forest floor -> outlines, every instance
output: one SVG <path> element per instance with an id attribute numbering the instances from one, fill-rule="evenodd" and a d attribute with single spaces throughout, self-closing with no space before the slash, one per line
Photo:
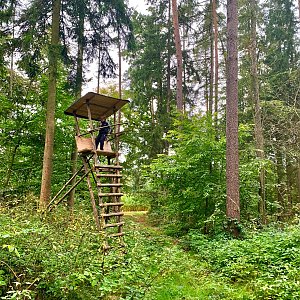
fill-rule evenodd
<path id="1" fill-rule="evenodd" d="M 148 221 L 147 212 L 126 212 L 126 220 L 130 223 L 130 227 L 135 227 L 134 231 L 139 232 L 141 240 L 147 239 L 147 243 L 151 243 L 153 251 L 150 255 L 150 261 L 155 263 L 156 272 L 152 273 L 147 283 L 145 283 L 146 287 L 144 292 L 143 299 L 163 300 L 200 299 L 251 299 L 251 293 L 248 293 L 247 289 L 244 285 L 234 284 L 212 272 L 210 264 L 201 258 L 197 254 L 184 250 L 180 244 L 180 240 L 165 235 L 159 227 L 154 226 Z M 145 273 L 154 267 L 149 264 L 149 269 L 145 268 Z"/>
<path id="2" fill-rule="evenodd" d="M 125 212 L 125 248 L 114 247 L 105 256 L 101 249 L 103 238 L 96 230 L 90 209 L 86 203 L 80 203 L 75 209 L 74 215 L 71 219 L 63 205 L 42 219 L 37 213 L 30 199 L 21 206 L 0 208 L 0 299 L 79 300 L 148 300 L 255 299 L 300 299 L 300 222 L 283 228 L 272 226 L 260 231 L 248 231 L 242 240 L 230 239 L 224 235 L 209 238 L 198 231 L 192 231 L 186 236 L 173 238 L 165 234 L 162 226 L 154 226 L 149 220 L 146 212 Z"/>

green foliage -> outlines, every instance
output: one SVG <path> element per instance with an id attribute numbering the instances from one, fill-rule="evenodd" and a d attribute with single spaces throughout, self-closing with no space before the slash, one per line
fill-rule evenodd
<path id="1" fill-rule="evenodd" d="M 150 177 L 153 191 L 156 191 L 156 196 L 151 203 L 153 212 L 160 212 L 181 224 L 183 230 L 189 228 L 202 226 L 209 216 L 213 214 L 216 208 L 223 204 L 224 196 L 224 179 L 223 172 L 224 168 L 225 142 L 224 137 L 220 136 L 218 140 L 208 118 L 196 116 L 190 119 L 185 118 L 182 122 L 178 121 L 180 130 L 170 132 L 170 138 L 173 142 L 172 155 L 162 155 L 152 163 L 150 167 L 151 173 Z"/>
<path id="2" fill-rule="evenodd" d="M 225 299 L 237 299 L 241 289 L 230 287 L 226 282 L 218 283 L 218 278 L 210 275 L 207 263 L 198 260 L 198 258 L 185 252 L 177 246 L 177 242 L 163 235 L 159 230 L 147 227 L 144 214 L 136 213 L 126 220 L 125 252 L 117 248 L 112 249 L 105 257 L 101 251 L 102 237 L 95 231 L 91 211 L 86 211 L 82 206 L 76 207 L 73 219 L 67 219 L 65 210 L 56 210 L 55 214 L 50 215 L 42 223 L 38 216 L 19 206 L 18 209 L 12 208 L 8 214 L 7 208 L 1 208 L 0 223 L 0 245 L 11 245 L 0 252 L 0 290 L 2 299 L 60 299 L 127 299 L 174 299 L 180 300 L 184 297 L 188 299 L 219 299 L 219 294 Z M 10 218 L 9 213 L 13 213 L 15 218 Z"/>
<path id="3" fill-rule="evenodd" d="M 58 215 L 49 216 L 46 222 L 41 220 L 38 215 L 21 214 L 16 211 L 14 219 L 9 218 L 8 215 L 1 215 L 1 224 L 0 243 L 2 248 L 7 251 L 1 251 L 0 259 L 1 263 L 1 282 L 3 286 L 3 291 L 7 295 L 5 299 L 32 299 L 24 294 L 28 292 L 32 296 L 39 294 L 43 299 L 79 299 L 78 296 L 74 297 L 72 295 L 77 293 L 79 288 L 86 285 L 93 286 L 98 283 L 102 277 L 101 265 L 103 256 L 100 250 L 102 243 L 101 236 L 93 230 L 93 222 L 88 215 L 79 214 L 77 220 L 66 220 L 64 216 L 65 212 L 63 209 Z M 27 205 L 33 206 L 28 201 Z"/>
<path id="4" fill-rule="evenodd" d="M 146 182 L 143 195 L 148 196 L 151 207 L 151 213 L 154 218 L 168 223 L 169 230 L 176 235 L 186 231 L 191 228 L 201 228 L 204 232 L 213 234 L 224 230 L 226 190 L 225 173 L 225 138 L 221 131 L 217 133 L 212 124 L 211 118 L 197 115 L 191 117 L 186 117 L 177 120 L 175 126 L 178 131 L 170 131 L 168 139 L 172 147 L 169 155 L 159 155 L 144 172 Z M 267 171 L 269 167 L 267 162 L 255 160 L 255 152 L 250 143 L 246 144 L 252 135 L 249 126 L 241 125 L 239 129 L 239 139 L 244 148 L 240 149 L 240 177 L 241 187 L 240 191 L 242 214 L 244 219 L 259 218 L 257 211 L 259 185 L 257 179 L 259 175 L 259 164 L 264 164 Z"/>
<path id="5" fill-rule="evenodd" d="M 148 205 L 147 200 L 143 195 L 135 194 L 133 195 L 124 195 L 122 198 L 122 202 L 124 202 L 123 210 L 126 211 L 147 211 L 149 208 L 149 203 Z"/>
<path id="6" fill-rule="evenodd" d="M 9 210 L 2 206 L 0 217 L 0 299 L 70 299 L 117 299 L 121 300 L 138 299 L 148 300 L 157 299 L 165 300 L 198 299 L 299 299 L 300 236 L 298 224 L 282 229 L 273 227 L 260 232 L 256 231 L 247 231 L 243 240 L 230 239 L 224 234 L 212 239 L 196 230 L 192 231 L 180 241 L 167 237 L 157 228 L 149 227 L 144 213 L 136 212 L 126 219 L 125 249 L 113 248 L 106 256 L 101 252 L 102 238 L 95 229 L 91 211 L 81 205 L 75 207 L 73 218 L 66 218 L 66 211 L 61 207 L 42 221 L 32 210 L 32 199 L 28 199 L 28 203 Z M 194 253 L 185 251 L 191 249 Z"/>
<path id="7" fill-rule="evenodd" d="M 282 229 L 270 228 L 261 232 L 255 232 L 242 240 L 227 239 L 223 237 L 214 240 L 210 239 L 196 231 L 191 231 L 185 241 L 185 245 L 197 252 L 201 258 L 209 261 L 213 271 L 228 279 L 235 284 L 243 284 L 249 289 L 253 289 L 253 296 L 249 299 L 298 299 L 300 294 L 298 278 L 300 274 L 299 270 L 300 264 L 300 244 L 299 225 Z"/>
<path id="8" fill-rule="evenodd" d="M 15 76 L 14 87 L 14 92 L 11 98 L 8 90 L 1 90 L 0 93 L 3 105 L 0 110 L 0 124 L 1 126 L 0 139 L 2 146 L 1 150 L 2 158 L 0 164 L 0 172 L 1 178 L 0 182 L 1 198 L 6 201 L 10 201 L 12 205 L 14 199 L 20 200 L 25 195 L 32 193 L 39 194 L 41 171 L 44 147 L 45 121 L 45 110 L 44 105 L 47 98 L 48 79 L 45 74 L 41 74 L 39 83 L 33 86 L 31 82 L 20 76 Z M 54 168 L 53 184 L 55 192 L 57 184 L 61 187 L 61 182 L 64 182 L 69 175 L 69 169 L 74 127 L 72 120 L 64 115 L 64 110 L 71 101 L 71 97 L 69 92 L 66 88 L 66 81 L 63 79 L 66 73 L 60 69 L 57 86 L 57 101 L 56 124 Z M 5 87 L 9 86 L 9 79 L 6 73 L 5 82 Z"/>

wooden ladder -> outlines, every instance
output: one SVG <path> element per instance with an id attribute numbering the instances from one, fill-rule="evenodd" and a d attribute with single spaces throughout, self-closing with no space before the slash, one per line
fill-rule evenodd
<path id="1" fill-rule="evenodd" d="M 95 164 L 94 168 L 97 185 L 99 205 L 99 209 L 100 229 L 104 232 L 105 238 L 105 244 L 104 246 L 105 250 L 110 249 L 109 242 L 110 238 L 119 238 L 120 242 L 120 245 L 123 245 L 123 240 L 122 238 L 124 234 L 122 229 L 123 229 L 124 222 L 122 218 L 124 214 L 122 211 L 122 206 L 125 204 L 121 202 L 121 198 L 123 194 L 121 191 L 122 186 L 121 181 L 122 176 L 121 174 L 122 166 L 118 165 L 113 165 Z"/>

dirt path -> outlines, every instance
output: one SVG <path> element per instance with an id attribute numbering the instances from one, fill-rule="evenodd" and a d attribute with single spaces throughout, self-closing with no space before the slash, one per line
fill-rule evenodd
<path id="1" fill-rule="evenodd" d="M 146 224 L 147 218 L 147 211 L 125 211 L 124 214 L 125 218 L 131 219 L 133 221 L 138 222 L 136 223 Z"/>

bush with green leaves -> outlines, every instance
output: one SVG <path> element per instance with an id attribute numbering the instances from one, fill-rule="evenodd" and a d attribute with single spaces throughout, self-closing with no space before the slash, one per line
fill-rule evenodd
<path id="1" fill-rule="evenodd" d="M 150 195 L 151 212 L 155 219 L 172 225 L 168 225 L 170 233 L 179 234 L 186 232 L 192 228 L 200 228 L 205 232 L 214 234 L 224 230 L 223 223 L 225 219 L 226 191 L 226 161 L 225 157 L 226 149 L 226 139 L 222 132 L 216 130 L 209 116 L 194 115 L 196 116 L 179 118 L 175 126 L 178 130 L 170 131 L 168 136 L 169 142 L 172 147 L 169 154 L 161 155 L 145 168 L 145 176 L 148 183 L 148 195 Z M 252 144 L 248 142 L 252 129 L 242 124 L 239 129 L 239 135 L 240 143 L 244 145 L 241 150 L 240 169 L 240 182 L 242 217 L 247 220 L 258 217 L 257 209 L 259 184 L 258 182 L 260 162 L 256 160 L 254 148 Z M 151 189 L 152 195 L 149 191 Z"/>
<path id="2" fill-rule="evenodd" d="M 44 219 L 32 211 L 33 205 L 28 202 L 23 207 L 1 208 L 0 219 L 0 299 L 45 299 L 49 300 L 64 299 L 68 300 L 117 299 L 121 300 L 138 299 L 148 300 L 215 299 L 299 299 L 300 240 L 299 225 L 295 225 L 285 229 L 272 228 L 259 232 L 244 232 L 244 240 L 231 239 L 223 233 L 212 239 L 196 230 L 190 231 L 183 241 L 165 236 L 159 228 L 152 228 L 145 221 L 146 216 L 137 212 L 126 220 L 125 233 L 126 248 L 113 248 L 107 255 L 103 255 L 101 248 L 103 240 L 95 228 L 91 209 L 87 210 L 87 204 L 81 203 L 75 206 L 74 214 L 71 218 L 62 205 Z"/>
<path id="3" fill-rule="evenodd" d="M 246 236 L 244 240 L 231 239 L 222 236 L 217 239 L 211 239 L 196 231 L 191 231 L 184 241 L 184 245 L 198 254 L 200 259 L 204 259 L 209 262 L 213 271 L 235 284 L 242 284 L 253 290 L 253 299 L 299 299 L 300 295 L 300 287 L 299 283 L 300 269 L 300 225 L 287 227 L 286 229 L 270 228 L 260 232 L 256 232 Z"/>
<path id="4" fill-rule="evenodd" d="M 103 240 L 95 228 L 91 210 L 87 210 L 84 204 L 75 206 L 74 214 L 71 219 L 63 205 L 59 207 L 43 220 L 32 210 L 33 205 L 26 203 L 26 208 L 20 206 L 7 209 L 1 208 L 0 221 L 0 287 L 2 299 L 44 299 L 51 300 L 60 299 L 81 300 L 98 299 L 182 299 L 183 293 L 195 296 L 201 290 L 198 286 L 199 274 L 206 273 L 197 261 L 187 259 L 187 255 L 167 237 L 160 232 L 127 219 L 126 223 L 125 248 L 113 248 L 107 255 L 103 255 L 101 248 Z M 183 287 L 178 287 L 178 277 L 182 282 Z"/>

